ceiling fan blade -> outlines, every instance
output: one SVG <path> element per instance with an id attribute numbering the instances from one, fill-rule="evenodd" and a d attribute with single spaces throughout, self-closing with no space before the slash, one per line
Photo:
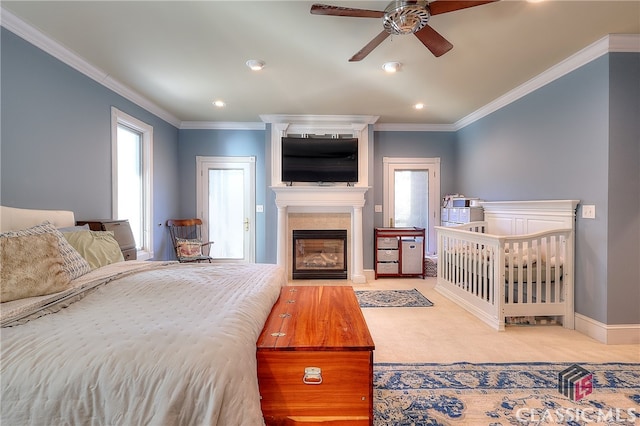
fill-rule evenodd
<path id="1" fill-rule="evenodd" d="M 391 34 L 386 31 L 383 31 L 379 34 L 365 46 L 352 57 L 348 60 L 351 62 L 361 61 L 363 59 L 380 44 Z"/>
<path id="2" fill-rule="evenodd" d="M 436 15 L 450 12 L 458 10 L 482 5 L 494 2 L 499 0 L 491 0 L 469 1 L 447 0 L 441 0 L 439 1 L 434 1 L 428 4 L 431 15 Z"/>
<path id="3" fill-rule="evenodd" d="M 414 34 L 434 55 L 434 56 L 438 57 L 444 54 L 453 48 L 452 44 L 430 26 L 426 25 L 424 28 Z"/>
<path id="4" fill-rule="evenodd" d="M 312 4 L 310 14 L 323 15 L 355 17 L 374 18 L 380 18 L 384 16 L 384 11 L 380 11 L 342 7 L 322 4 Z"/>

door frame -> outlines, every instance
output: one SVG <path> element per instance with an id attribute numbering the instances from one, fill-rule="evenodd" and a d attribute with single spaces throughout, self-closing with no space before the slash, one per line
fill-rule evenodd
<path id="1" fill-rule="evenodd" d="M 246 214 L 249 221 L 249 233 L 248 238 L 245 238 L 244 259 L 224 259 L 219 262 L 244 262 L 255 263 L 256 231 L 256 199 L 255 195 L 256 191 L 256 156 L 233 157 L 211 156 L 196 156 L 196 210 L 198 215 L 203 221 L 203 235 L 208 236 L 208 208 L 207 204 L 208 196 L 208 179 L 205 173 L 209 168 L 233 168 L 233 165 L 241 163 L 247 165 L 249 169 L 248 184 L 248 194 L 244 194 L 245 204 L 247 209 Z"/>
<path id="2" fill-rule="evenodd" d="M 440 226 L 440 201 L 441 197 L 440 184 L 440 157 L 425 158 L 383 157 L 383 226 L 388 228 L 393 208 L 393 201 L 394 191 L 389 179 L 393 177 L 395 169 L 406 170 L 429 170 L 429 197 L 428 199 L 430 212 L 429 229 L 426 230 L 427 246 L 430 253 L 435 253 L 436 247 L 436 239 L 435 226 Z"/>

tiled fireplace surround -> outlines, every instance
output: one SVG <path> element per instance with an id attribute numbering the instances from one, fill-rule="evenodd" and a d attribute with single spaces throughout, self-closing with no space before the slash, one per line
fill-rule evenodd
<path id="1" fill-rule="evenodd" d="M 297 229 L 347 229 L 347 262 L 348 276 L 353 283 L 365 283 L 366 279 L 363 268 L 363 246 L 362 209 L 365 203 L 365 194 L 368 189 L 368 125 L 375 123 L 378 117 L 364 116 L 260 116 L 264 121 L 271 124 L 271 154 L 272 162 L 271 189 L 275 192 L 277 211 L 277 263 L 286 268 L 290 280 L 292 276 L 292 230 Z M 337 184 L 328 186 L 298 183 L 288 186 L 281 181 L 281 138 L 288 134 L 350 134 L 358 138 L 359 179 L 355 185 Z"/>

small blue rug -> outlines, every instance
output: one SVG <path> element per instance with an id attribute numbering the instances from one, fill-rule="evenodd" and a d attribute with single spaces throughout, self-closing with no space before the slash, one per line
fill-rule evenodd
<path id="1" fill-rule="evenodd" d="M 558 390 L 558 373 L 575 363 L 506 363 L 401 364 L 379 363 L 374 365 L 374 426 L 470 425 L 536 425 L 559 424 L 572 426 L 587 425 L 640 425 L 640 364 L 620 363 L 576 363 L 592 374 L 592 392 L 577 400 L 566 396 Z"/>
<path id="2" fill-rule="evenodd" d="M 373 290 L 355 291 L 361 308 L 386 307 L 429 307 L 434 305 L 416 289 L 410 290 Z"/>

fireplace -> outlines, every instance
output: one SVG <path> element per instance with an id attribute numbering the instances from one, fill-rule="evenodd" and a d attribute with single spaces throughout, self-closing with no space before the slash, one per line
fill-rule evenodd
<path id="1" fill-rule="evenodd" d="M 365 203 L 365 193 L 369 187 L 323 186 L 280 186 L 272 188 L 276 194 L 276 205 L 278 209 L 277 242 L 277 264 L 285 268 L 288 272 L 289 277 L 293 280 L 292 269 L 292 262 L 289 257 L 292 253 L 292 230 L 301 229 L 347 229 L 348 233 L 348 279 L 357 284 L 366 283 L 363 267 L 362 207 Z M 308 214 L 320 216 L 321 221 L 315 220 L 307 226 L 293 225 L 291 221 L 293 216 L 299 214 Z M 326 219 L 326 214 L 346 214 L 347 226 L 332 221 L 328 226 Z"/>
<path id="2" fill-rule="evenodd" d="M 347 279 L 347 230 L 293 230 L 292 279 Z"/>

